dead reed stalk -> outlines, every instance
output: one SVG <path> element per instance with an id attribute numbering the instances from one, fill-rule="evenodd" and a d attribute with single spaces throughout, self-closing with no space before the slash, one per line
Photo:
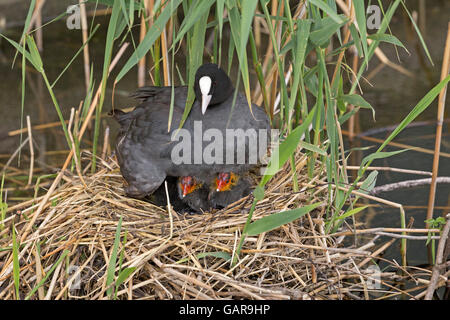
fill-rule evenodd
<path id="1" fill-rule="evenodd" d="M 438 173 L 439 166 L 439 162 L 440 148 L 442 137 L 442 129 L 444 117 L 445 103 L 447 88 L 447 84 L 440 92 L 438 101 L 437 122 L 436 131 L 435 146 L 433 164 L 432 175 L 432 179 L 430 187 L 427 215 L 427 220 L 432 219 L 433 217 L 433 211 L 435 199 L 436 187 L 436 181 Z M 443 63 L 441 71 L 441 81 L 449 74 L 450 62 L 450 21 L 448 25 L 447 35 L 445 48 L 444 52 Z"/>

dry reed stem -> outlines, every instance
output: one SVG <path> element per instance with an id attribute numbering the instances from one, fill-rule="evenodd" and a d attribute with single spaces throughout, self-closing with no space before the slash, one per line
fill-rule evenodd
<path id="1" fill-rule="evenodd" d="M 55 121 L 57 122 L 51 122 L 49 123 L 32 126 L 31 128 L 35 130 L 41 130 L 49 128 L 61 126 L 61 122 L 59 121 Z M 28 132 L 28 128 L 21 128 L 23 129 L 19 129 L 11 131 L 8 132 L 8 136 L 13 136 L 18 135 L 22 133 L 26 133 Z M 65 120 L 65 123 L 68 124 L 68 120 Z"/>
<path id="2" fill-rule="evenodd" d="M 353 115 L 349 118 L 348 122 L 349 140 L 352 141 L 354 136 L 355 128 L 355 115 Z M 353 45 L 352 50 L 353 55 L 352 62 L 352 70 L 354 71 L 357 70 L 358 66 L 358 56 L 356 48 Z M 350 104 L 348 104 L 349 112 L 350 112 L 354 109 L 354 105 Z M 352 75 L 352 81 L 355 82 L 356 80 L 356 75 L 353 71 Z"/>
<path id="3" fill-rule="evenodd" d="M 75 163 L 76 170 L 79 177 L 84 187 L 87 188 L 87 186 L 84 180 L 82 173 L 81 174 L 80 164 L 76 150 L 75 142 L 71 131 L 75 112 L 75 108 L 71 108 L 70 121 L 69 119 L 68 131 L 69 137 L 72 147 L 72 151 Z"/>
<path id="4" fill-rule="evenodd" d="M 432 219 L 433 217 L 433 210 L 435 199 L 436 188 L 438 171 L 439 167 L 439 159 L 442 134 L 443 121 L 444 119 L 445 103 L 447 88 L 446 84 L 441 90 L 439 95 L 437 116 L 437 120 L 436 133 L 434 154 L 432 174 L 429 197 L 427 215 L 427 220 Z M 450 69 L 450 21 L 448 25 L 447 35 L 445 48 L 444 52 L 443 63 L 441 71 L 441 77 L 440 81 L 442 81 L 448 76 Z"/>
<path id="5" fill-rule="evenodd" d="M 167 26 L 164 26 L 164 28 L 161 34 L 161 46 L 162 56 L 163 70 L 163 74 L 164 86 L 170 86 L 171 84 L 170 74 L 169 69 L 170 71 L 168 53 L 167 47 L 168 48 L 166 32 Z"/>
<path id="6" fill-rule="evenodd" d="M 34 166 L 34 155 L 33 140 L 31 126 L 30 116 L 28 114 L 26 118 L 27 124 L 29 141 L 30 155 L 30 161 L 29 176 L 27 186 L 31 185 L 32 180 L 33 176 Z"/>
<path id="7" fill-rule="evenodd" d="M 106 160 L 107 152 L 108 154 L 109 144 L 110 130 L 109 126 L 106 126 L 104 135 L 103 146 L 101 158 L 105 160 Z"/>
<path id="8" fill-rule="evenodd" d="M 138 77 L 137 81 L 138 87 L 142 87 L 145 86 L 146 66 L 146 57 L 144 56 L 139 60 L 138 65 Z M 144 39 L 146 31 L 145 20 L 144 14 L 142 12 L 141 14 L 141 19 L 140 30 L 139 41 L 141 44 Z"/>
<path id="9" fill-rule="evenodd" d="M 27 35 L 30 31 L 33 25 L 35 25 L 37 20 L 43 18 L 39 17 L 43 5 L 45 4 L 46 0 L 38 0 L 36 3 L 34 10 L 34 11 L 30 20 L 30 21 L 27 31 L 26 29 L 26 33 Z M 23 39 L 23 37 L 20 41 L 20 45 L 22 43 Z"/>
<path id="10" fill-rule="evenodd" d="M 371 166 L 366 168 L 366 170 L 372 171 L 373 170 L 382 171 L 386 171 L 403 173 L 421 175 L 426 175 L 430 176 L 433 174 L 430 172 L 426 171 L 414 170 L 398 168 L 388 167 L 383 167 Z M 362 167 L 358 166 L 347 166 L 347 170 L 358 170 Z"/>
<path id="11" fill-rule="evenodd" d="M 433 183 L 432 178 L 427 178 L 423 179 L 420 179 L 401 181 L 393 183 L 383 185 L 373 188 L 370 192 L 370 194 L 375 195 L 376 195 L 383 192 L 389 192 L 404 188 L 411 188 L 424 185 L 431 184 Z M 435 183 L 445 183 L 450 184 L 450 177 L 439 177 L 433 182 Z"/>
<path id="12" fill-rule="evenodd" d="M 82 38 L 83 42 L 85 45 L 83 49 L 83 56 L 85 81 L 86 91 L 86 95 L 89 91 L 90 75 L 90 67 L 89 48 L 89 44 L 87 43 L 88 37 L 88 27 L 85 2 L 84 0 L 79 0 L 81 23 Z"/>
<path id="13" fill-rule="evenodd" d="M 404 149 L 410 149 L 410 151 L 414 151 L 429 154 L 435 154 L 435 151 L 433 150 L 401 143 L 390 141 L 388 145 Z M 378 143 L 383 144 L 384 140 L 372 137 L 358 135 L 357 137 L 362 140 L 364 140 Z M 439 156 L 442 157 L 450 158 L 450 153 L 443 152 L 439 152 Z M 341 130 L 343 134 L 348 136 L 349 132 L 345 130 Z"/>

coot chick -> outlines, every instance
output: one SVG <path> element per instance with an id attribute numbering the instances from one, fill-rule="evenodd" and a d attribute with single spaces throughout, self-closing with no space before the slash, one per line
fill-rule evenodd
<path id="1" fill-rule="evenodd" d="M 209 191 L 208 184 L 198 180 L 194 177 L 189 176 L 179 177 L 177 186 L 178 188 L 178 196 L 181 201 L 197 212 L 204 212 L 210 210 L 211 206 L 208 199 Z"/>
<path id="2" fill-rule="evenodd" d="M 211 209 L 211 206 L 208 199 L 209 190 L 208 187 L 201 182 L 192 177 L 175 177 L 167 176 L 166 179 L 168 192 L 171 205 L 174 210 L 179 213 L 199 213 L 207 211 Z M 167 207 L 167 197 L 165 187 L 165 183 L 164 183 L 159 187 L 150 195 L 145 198 L 157 206 Z"/>
<path id="3" fill-rule="evenodd" d="M 169 175 L 166 179 L 168 190 L 169 197 L 171 205 L 176 212 L 182 213 L 190 210 L 191 209 L 188 204 L 182 201 L 178 194 L 178 177 L 170 177 Z M 158 206 L 166 208 L 167 206 L 167 197 L 165 187 L 165 183 L 162 183 L 153 193 L 145 198 L 145 199 Z"/>
<path id="4" fill-rule="evenodd" d="M 239 176 L 233 173 L 220 173 L 217 178 L 214 187 L 213 185 L 214 190 L 210 193 L 209 200 L 211 207 L 218 209 L 222 209 L 244 197 L 251 193 L 251 184 L 245 177 Z"/>
<path id="5" fill-rule="evenodd" d="M 241 129 L 241 135 L 249 129 L 254 129 L 256 134 L 261 130 L 265 130 L 268 139 L 270 126 L 268 118 L 263 109 L 253 104 L 250 111 L 246 98 L 238 92 L 233 108 L 233 87 L 227 74 L 215 64 L 204 64 L 197 70 L 194 83 L 195 101 L 183 127 L 194 139 L 194 143 L 190 143 L 186 154 L 184 148 L 182 158 L 188 160 L 183 162 L 172 161 L 173 148 L 182 142 L 171 139 L 173 133 L 177 130 L 184 111 L 187 97 L 187 86 L 174 87 L 174 106 L 170 133 L 167 129 L 172 92 L 172 87 L 142 87 L 133 95 L 142 101 L 133 111 L 126 113 L 117 109 L 112 113 L 121 126 L 116 141 L 116 152 L 121 172 L 128 184 L 125 188 L 126 195 L 141 198 L 154 192 L 163 182 L 166 176 L 182 177 L 188 175 L 205 182 L 210 176 L 223 172 L 232 172 L 239 173 L 248 171 L 254 164 L 249 159 L 255 156 L 254 152 L 255 142 L 248 138 L 232 137 L 234 144 L 224 143 L 214 151 L 215 159 L 212 163 L 204 161 L 202 153 L 198 162 L 199 150 L 203 150 L 212 143 L 203 140 L 196 142 L 194 129 L 200 125 L 203 132 L 212 129 L 226 137 L 226 129 Z M 238 150 L 245 150 L 244 159 L 239 158 Z M 227 163 L 229 153 L 234 161 Z M 260 150 L 266 146 L 258 141 Z M 222 150 L 222 156 L 218 151 Z"/>

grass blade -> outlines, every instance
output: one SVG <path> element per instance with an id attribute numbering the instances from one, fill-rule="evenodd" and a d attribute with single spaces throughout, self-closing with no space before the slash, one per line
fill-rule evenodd
<path id="1" fill-rule="evenodd" d="M 366 66 L 367 68 L 369 61 L 367 41 L 366 15 L 364 1 L 353 1 L 353 3 L 355 10 L 355 14 L 356 20 L 358 24 L 361 41 L 364 53 L 364 58 Z"/>
<path id="2" fill-rule="evenodd" d="M 45 275 L 45 276 L 31 291 L 26 297 L 25 300 L 29 300 L 29 298 L 33 296 L 36 291 L 44 284 L 54 271 L 56 268 L 70 252 L 69 250 L 64 250 L 62 254 L 55 263 Z"/>
<path id="3" fill-rule="evenodd" d="M 141 58 L 145 56 L 157 39 L 160 37 L 161 33 L 164 29 L 164 27 L 169 19 L 174 13 L 180 4 L 181 4 L 182 0 L 174 0 L 170 2 L 171 5 L 166 6 L 149 30 L 142 41 L 135 50 L 131 56 L 122 68 L 115 79 L 115 83 L 119 82 L 128 72 L 132 67 L 138 63 Z"/>
<path id="4" fill-rule="evenodd" d="M 130 267 L 122 270 L 119 274 L 116 281 L 116 287 L 118 287 L 123 283 L 124 283 L 129 276 L 136 270 L 136 267 Z"/>
<path id="5" fill-rule="evenodd" d="M 112 298 L 113 291 L 114 289 L 112 285 L 114 283 L 115 271 L 116 263 L 118 252 L 120 239 L 120 235 L 122 223 L 122 216 L 121 216 L 118 223 L 116 230 L 114 243 L 113 247 L 109 261 L 107 272 L 107 281 L 106 279 L 107 295 L 108 297 Z"/>
<path id="6" fill-rule="evenodd" d="M 303 124 L 294 129 L 289 135 L 278 147 L 274 152 L 270 160 L 263 177 L 259 185 L 264 186 L 283 165 L 287 161 L 297 148 L 300 139 L 307 129 L 313 120 L 314 112 L 310 112 L 310 113 L 303 123 Z"/>
<path id="7" fill-rule="evenodd" d="M 332 9 L 329 5 L 324 2 L 320 0 L 309 0 L 309 2 L 319 8 L 324 12 L 332 19 L 337 23 L 340 24 L 343 22 L 343 19 L 337 14 L 335 10 Z"/>
<path id="8" fill-rule="evenodd" d="M 304 207 L 298 208 L 292 210 L 286 211 L 281 212 L 264 217 L 250 224 L 247 230 L 247 235 L 252 236 L 257 235 L 261 233 L 269 231 L 291 222 L 295 220 L 308 213 L 322 204 L 320 203 L 316 203 Z"/>

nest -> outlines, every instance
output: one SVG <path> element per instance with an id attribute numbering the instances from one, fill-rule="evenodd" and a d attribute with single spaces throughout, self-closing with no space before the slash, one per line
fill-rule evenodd
<path id="1" fill-rule="evenodd" d="M 13 276 L 12 224 L 20 242 L 18 263 L 20 284 L 19 291 L 20 298 L 39 299 L 234 299 L 337 299 L 361 297 L 370 275 L 362 272 L 373 256 L 368 250 L 374 243 L 360 247 L 343 247 L 342 237 L 324 234 L 324 227 L 327 186 L 311 188 L 311 184 L 326 179 L 317 174 L 311 182 L 306 173 L 307 157 L 297 151 L 296 162 L 300 192 L 293 193 L 291 169 L 288 165 L 267 184 L 265 199 L 257 203 L 252 220 L 320 201 L 323 205 L 291 223 L 257 236 L 247 236 L 236 264 L 232 263 L 253 199 L 250 195 L 219 211 L 193 215 L 179 215 L 170 208 L 162 208 L 147 202 L 126 197 L 123 191 L 123 180 L 115 160 L 101 161 L 101 169 L 91 175 L 84 175 L 82 180 L 76 175 L 63 174 L 65 182 L 56 189 L 28 232 L 30 218 L 40 203 L 39 198 L 10 208 L 13 212 L 6 220 L 0 236 L 0 248 L 10 248 L 0 253 L 0 299 L 17 299 Z"/>

